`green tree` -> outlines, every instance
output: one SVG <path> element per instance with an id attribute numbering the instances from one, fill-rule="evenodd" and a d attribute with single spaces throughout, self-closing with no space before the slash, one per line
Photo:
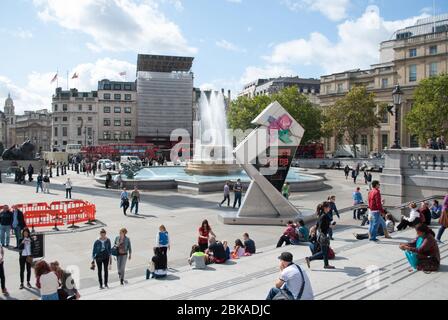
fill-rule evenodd
<path id="1" fill-rule="evenodd" d="M 257 96 L 253 98 L 241 97 L 234 101 L 231 106 L 229 111 L 228 118 L 229 124 L 232 129 L 240 129 L 245 130 L 254 127 L 251 123 L 270 103 L 277 101 L 286 109 L 295 120 L 303 126 L 305 133 L 300 144 L 306 144 L 310 142 L 319 140 L 322 135 L 321 131 L 322 115 L 321 110 L 310 102 L 307 97 L 299 92 L 296 87 L 289 87 L 271 96 Z"/>
<path id="2" fill-rule="evenodd" d="M 427 139 L 442 136 L 448 135 L 448 74 L 443 74 L 438 76 L 425 79 L 420 82 L 414 93 L 414 103 L 412 108 L 405 118 L 405 122 L 411 134 L 416 135 L 423 146 L 426 143 Z"/>
<path id="3" fill-rule="evenodd" d="M 324 134 L 329 135 L 330 133 L 340 137 L 342 136 L 346 136 L 349 143 L 352 145 L 355 158 L 357 157 L 356 145 L 359 139 L 359 134 L 368 129 L 380 127 L 381 114 L 378 114 L 377 109 L 377 104 L 374 100 L 375 95 L 372 93 L 368 93 L 366 88 L 363 85 L 358 87 L 355 87 L 343 98 L 339 100 L 332 106 L 328 107 L 325 111 L 325 115 L 323 125 L 323 129 Z M 382 107 L 381 112 L 385 112 L 384 107 Z"/>

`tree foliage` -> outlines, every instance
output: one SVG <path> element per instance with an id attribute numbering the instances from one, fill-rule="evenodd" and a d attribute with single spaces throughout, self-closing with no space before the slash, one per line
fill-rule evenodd
<path id="1" fill-rule="evenodd" d="M 425 79 L 420 82 L 414 93 L 414 103 L 412 108 L 405 118 L 405 122 L 411 134 L 413 134 L 417 136 L 421 144 L 426 143 L 427 139 L 448 135 L 448 74 L 443 74 L 438 76 Z"/>
<path id="2" fill-rule="evenodd" d="M 296 87 L 289 87 L 271 96 L 262 95 L 251 98 L 245 97 L 240 97 L 232 102 L 228 116 L 229 125 L 234 130 L 239 129 L 246 130 L 254 127 L 251 123 L 271 102 L 278 101 L 297 122 L 301 124 L 305 131 L 304 137 L 302 139 L 301 144 L 306 144 L 313 141 L 318 141 L 322 135 L 321 131 L 322 115 L 321 110 L 310 102 L 307 97 L 299 92 Z"/>
<path id="3" fill-rule="evenodd" d="M 325 115 L 322 129 L 325 135 L 345 136 L 353 148 L 355 159 L 357 155 L 356 145 L 359 139 L 359 135 L 367 129 L 377 128 L 380 126 L 381 116 L 377 111 L 377 104 L 374 100 L 375 94 L 366 92 L 368 91 L 364 86 L 355 87 L 343 98 L 339 100 L 332 106 L 328 107 L 325 111 Z M 381 112 L 385 112 L 384 107 L 382 107 Z"/>

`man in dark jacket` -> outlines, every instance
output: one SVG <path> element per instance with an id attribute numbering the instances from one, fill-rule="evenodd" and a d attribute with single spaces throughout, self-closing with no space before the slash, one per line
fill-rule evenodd
<path id="1" fill-rule="evenodd" d="M 13 215 L 11 211 L 10 212 L 9 207 L 8 205 L 4 205 L 3 209 L 0 213 L 0 241 L 2 246 L 5 247 L 9 247 L 10 239 L 10 235 L 13 219 Z"/>
<path id="2" fill-rule="evenodd" d="M 26 229 L 26 224 L 23 212 L 19 210 L 17 206 L 14 205 L 12 208 L 13 209 L 12 214 L 12 228 L 14 232 L 16 239 L 16 249 L 17 249 L 22 239 L 21 238 L 22 231 L 25 227 Z"/>
<path id="3" fill-rule="evenodd" d="M 32 165 L 30 164 L 29 164 L 27 172 L 28 174 L 28 179 L 30 183 L 33 179 L 32 177 L 34 173 L 34 169 Z"/>

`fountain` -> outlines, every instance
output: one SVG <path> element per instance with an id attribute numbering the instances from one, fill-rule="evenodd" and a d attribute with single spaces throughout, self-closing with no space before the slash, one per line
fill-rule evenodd
<path id="1" fill-rule="evenodd" d="M 230 137 L 227 131 L 227 127 L 226 104 L 224 94 L 218 91 L 201 91 L 198 103 L 198 119 L 196 119 L 194 130 L 194 153 L 192 161 L 188 162 L 185 171 L 190 174 L 213 175 L 226 175 L 241 171 L 240 167 L 235 161 L 233 154 L 233 141 Z"/>

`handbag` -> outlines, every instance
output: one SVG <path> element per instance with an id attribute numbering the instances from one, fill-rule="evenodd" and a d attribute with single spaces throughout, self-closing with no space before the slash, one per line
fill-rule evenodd
<path id="1" fill-rule="evenodd" d="M 117 257 L 118 255 L 118 247 L 117 245 L 113 245 L 115 246 L 111 248 L 111 255 Z"/>
<path id="2" fill-rule="evenodd" d="M 33 262 L 33 257 L 31 256 L 27 256 L 26 259 L 26 263 L 28 264 L 32 264 Z"/>

